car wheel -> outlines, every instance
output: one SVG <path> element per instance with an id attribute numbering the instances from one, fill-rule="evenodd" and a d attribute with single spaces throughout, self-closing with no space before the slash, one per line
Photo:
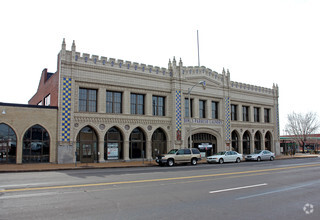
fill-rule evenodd
<path id="1" fill-rule="evenodd" d="M 237 158 L 236 161 L 236 163 L 240 163 L 241 162 L 240 158 Z"/>
<path id="2" fill-rule="evenodd" d="M 168 166 L 170 166 L 170 167 L 174 165 L 174 163 L 173 159 L 169 159 L 167 162 Z"/>
<path id="3" fill-rule="evenodd" d="M 224 161 L 221 157 L 219 160 L 220 165 L 221 163 L 222 165 Z"/>
<path id="4" fill-rule="evenodd" d="M 257 161 L 260 162 L 261 160 L 261 158 L 259 157 L 257 157 Z"/>
<path id="5" fill-rule="evenodd" d="M 270 158 L 270 161 L 273 161 L 274 159 L 274 157 L 272 155 Z"/>
<path id="6" fill-rule="evenodd" d="M 191 161 L 191 165 L 197 165 L 197 159 L 196 158 L 192 158 Z"/>

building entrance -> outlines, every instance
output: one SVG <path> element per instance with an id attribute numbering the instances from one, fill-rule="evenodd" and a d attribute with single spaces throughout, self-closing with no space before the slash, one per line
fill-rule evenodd
<path id="1" fill-rule="evenodd" d="M 194 148 L 198 148 L 200 151 L 202 155 L 200 156 L 204 157 L 212 155 L 215 153 L 217 153 L 217 140 L 215 136 L 211 134 L 205 133 L 199 133 L 192 135 L 192 147 Z"/>
<path id="2" fill-rule="evenodd" d="M 87 126 L 82 129 L 79 133 L 77 137 L 77 147 L 76 151 L 77 161 L 79 161 L 83 163 L 92 163 L 97 160 L 97 136 L 93 129 Z"/>

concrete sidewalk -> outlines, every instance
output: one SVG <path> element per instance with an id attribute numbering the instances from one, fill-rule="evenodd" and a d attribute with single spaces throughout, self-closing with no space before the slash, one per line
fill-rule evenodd
<path id="1" fill-rule="evenodd" d="M 141 167 L 156 166 L 157 164 L 153 161 L 136 161 L 124 162 L 119 161 L 115 162 L 93 163 L 61 164 L 44 163 L 34 164 L 0 164 L 0 172 L 31 172 L 44 171 L 65 170 L 89 169 L 96 168 L 110 168 L 133 167 Z M 276 160 L 283 159 L 287 159 L 310 158 L 315 158 L 319 155 L 303 154 L 297 154 L 293 156 L 280 155 L 282 156 L 276 156 Z M 206 159 L 202 159 L 199 163 L 206 163 Z"/>

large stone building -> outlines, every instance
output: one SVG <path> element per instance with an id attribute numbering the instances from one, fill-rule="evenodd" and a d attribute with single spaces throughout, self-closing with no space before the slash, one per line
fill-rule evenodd
<path id="1" fill-rule="evenodd" d="M 48 73 L 46 68 L 42 74 L 37 93 L 30 100 L 28 105 L 49 105 L 58 107 L 57 113 L 56 128 L 50 127 L 45 128 L 56 134 L 54 143 L 50 144 L 50 162 L 71 163 L 76 161 L 85 162 L 106 162 L 112 160 L 130 160 L 143 159 L 152 160 L 157 154 L 165 152 L 173 148 L 198 147 L 206 156 L 218 151 L 233 149 L 245 155 L 257 149 L 268 149 L 278 154 L 280 150 L 279 141 L 279 119 L 278 86 L 273 85 L 272 89 L 231 81 L 229 71 L 223 70 L 221 74 L 204 67 L 196 67 L 184 66 L 181 59 L 177 62 L 175 58 L 168 63 L 168 68 L 164 68 L 104 57 L 77 52 L 74 41 L 70 51 L 66 49 L 65 41 L 63 41 L 61 50 L 58 55 L 58 67 L 56 73 Z M 17 142 L 17 158 L 21 158 L 24 146 L 19 132 L 20 146 Z M 12 128 L 16 125 L 5 122 L 0 118 L 0 125 Z M 42 120 L 47 121 L 46 116 Z"/>

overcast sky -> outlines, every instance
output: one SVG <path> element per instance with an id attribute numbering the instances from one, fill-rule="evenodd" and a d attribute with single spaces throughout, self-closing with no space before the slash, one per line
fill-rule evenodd
<path id="1" fill-rule="evenodd" d="M 0 1 L 1 39 L 0 61 L 1 75 L 0 102 L 17 103 L 26 104 L 37 90 L 42 70 L 47 67 L 49 72 L 55 72 L 57 68 L 57 55 L 61 48 L 62 39 L 66 38 L 67 50 L 71 49 L 72 40 L 76 41 L 76 51 L 167 68 L 169 59 L 175 56 L 177 60 L 181 57 L 184 66 L 197 66 L 197 30 L 199 30 L 200 48 L 200 65 L 221 73 L 223 68 L 229 69 L 233 81 L 271 88 L 274 83 L 279 85 L 280 95 L 280 129 L 282 134 L 287 120 L 287 114 L 292 112 L 303 113 L 310 111 L 316 112 L 320 116 L 319 88 L 320 72 L 320 0 L 200 0 L 194 1 L 162 0 L 157 1 L 129 0 L 125 1 L 71 0 L 40 1 L 32 0 Z"/>

